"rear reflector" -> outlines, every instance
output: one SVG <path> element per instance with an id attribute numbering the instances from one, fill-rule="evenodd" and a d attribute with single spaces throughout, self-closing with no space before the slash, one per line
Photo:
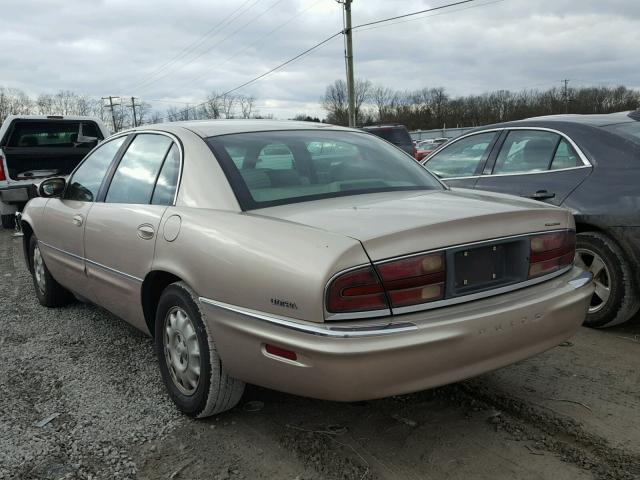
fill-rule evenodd
<path id="1" fill-rule="evenodd" d="M 347 272 L 334 279 L 329 286 L 327 292 L 327 310 L 334 313 L 366 311 L 389 308 L 388 307 L 383 287 L 374 271 L 373 267 L 365 267 Z"/>
<path id="2" fill-rule="evenodd" d="M 287 359 L 295 361 L 297 360 L 297 356 L 296 352 L 292 351 L 276 346 L 269 344 L 265 344 L 265 351 L 275 356 L 281 357 Z"/>
<path id="3" fill-rule="evenodd" d="M 575 254 L 575 245 L 576 239 L 574 231 L 564 231 L 545 234 L 531 237 L 530 250 L 530 257 L 529 278 L 533 278 L 560 270 L 565 267 L 570 266 L 573 262 Z"/>

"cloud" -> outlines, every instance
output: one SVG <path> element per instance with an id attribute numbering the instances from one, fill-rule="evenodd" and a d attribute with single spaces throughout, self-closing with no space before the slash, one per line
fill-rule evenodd
<path id="1" fill-rule="evenodd" d="M 87 0 L 83 1 L 4 0 L 0 32 L 2 85 L 20 88 L 31 94 L 67 89 L 97 97 L 107 95 L 137 96 L 163 110 L 172 102 L 199 102 L 211 91 L 227 91 L 272 68 L 343 28 L 340 5 L 332 0 L 194 0 L 176 1 Z M 622 84 L 632 87 L 640 86 L 635 60 L 640 42 L 640 2 L 576 0 L 478 0 L 473 3 L 398 23 L 357 31 L 354 36 L 355 75 L 398 90 L 443 86 L 454 95 L 502 89 L 543 88 L 560 85 L 561 78 L 570 78 L 573 85 L 600 84 Z M 318 103 L 327 84 L 344 76 L 343 42 L 340 36 L 309 55 L 241 91 L 256 96 L 260 111 L 285 119 L 298 112 L 323 115 Z M 354 25 L 441 5 L 447 1 L 399 0 L 353 0 Z M 197 42 L 185 55 L 183 50 Z"/>

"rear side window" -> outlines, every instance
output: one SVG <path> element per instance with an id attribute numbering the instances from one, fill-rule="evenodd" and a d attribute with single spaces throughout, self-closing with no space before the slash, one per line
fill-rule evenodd
<path id="1" fill-rule="evenodd" d="M 120 137 L 103 144 L 96 149 L 82 162 L 73 175 L 64 196 L 65 199 L 91 202 L 96 198 L 107 171 L 112 161 L 125 140 L 125 137 Z"/>
<path id="2" fill-rule="evenodd" d="M 558 145 L 550 168 L 553 170 L 576 167 L 581 165 L 579 157 L 577 153 L 569 143 L 563 138 Z"/>
<path id="3" fill-rule="evenodd" d="M 174 143 L 168 153 L 165 160 L 157 180 L 153 194 L 151 203 L 155 205 L 172 205 L 175 195 L 179 178 L 180 164 L 180 152 L 176 144 Z"/>
<path id="4" fill-rule="evenodd" d="M 560 137 L 560 136 L 552 132 L 531 130 L 512 130 L 508 134 L 497 158 L 493 172 L 495 174 L 532 172 L 548 170 L 555 153 Z"/>
<path id="5" fill-rule="evenodd" d="M 441 178 L 466 177 L 478 174 L 489 153 L 489 148 L 495 136 L 495 132 L 487 132 L 472 135 L 456 141 L 445 147 L 429 159 L 425 164 L 427 168 Z"/>
<path id="6" fill-rule="evenodd" d="M 104 202 L 113 203 L 146 204 L 150 202 L 155 183 L 164 160 L 172 144 L 172 140 L 164 135 L 152 134 L 138 134 L 129 146 L 118 166 L 112 180 Z"/>
<path id="7" fill-rule="evenodd" d="M 7 143 L 8 147 L 76 147 L 89 143 L 104 139 L 102 135 L 94 122 L 64 121 L 45 121 L 39 122 L 35 121 L 23 122 L 17 121 L 14 125 Z M 86 140 L 83 144 L 79 140 Z"/>

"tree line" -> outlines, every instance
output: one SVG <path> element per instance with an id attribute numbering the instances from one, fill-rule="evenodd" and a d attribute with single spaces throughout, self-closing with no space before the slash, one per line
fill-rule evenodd
<path id="1" fill-rule="evenodd" d="M 135 101 L 135 123 L 131 99 L 115 97 L 112 113 L 110 101 L 78 94 L 68 90 L 62 90 L 54 94 L 42 94 L 35 96 L 30 96 L 20 89 L 0 87 L 0 124 L 9 115 L 70 115 L 93 116 L 100 118 L 112 131 L 117 131 L 137 125 L 183 120 L 229 118 L 272 118 L 272 116 L 262 116 L 256 108 L 256 97 L 240 95 L 222 95 L 212 91 L 204 103 L 196 106 L 170 107 L 163 112 L 153 109 L 149 103 Z"/>
<path id="2" fill-rule="evenodd" d="M 355 83 L 356 124 L 362 126 L 381 123 L 398 123 L 406 125 L 410 130 L 425 129 L 437 129 L 447 127 L 472 127 L 544 115 L 567 113 L 583 114 L 598 113 L 610 113 L 640 108 L 640 91 L 621 86 L 613 87 L 585 87 L 565 88 L 555 87 L 544 90 L 532 89 L 518 91 L 498 90 L 478 95 L 450 96 L 444 87 L 418 89 L 413 91 L 397 90 L 373 83 L 365 79 L 358 79 Z M 327 122 L 340 125 L 348 125 L 348 103 L 346 81 L 337 80 L 327 87 L 321 105 L 327 113 Z"/>

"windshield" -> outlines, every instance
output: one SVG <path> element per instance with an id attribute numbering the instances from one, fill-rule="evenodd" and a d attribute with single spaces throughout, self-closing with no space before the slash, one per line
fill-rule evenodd
<path id="1" fill-rule="evenodd" d="M 639 145 L 640 145 L 640 122 L 629 122 L 609 125 L 602 127 L 604 129 L 613 133 L 621 136 Z"/>
<path id="2" fill-rule="evenodd" d="M 442 185 L 429 173 L 409 156 L 374 136 L 353 132 L 311 130 L 307 131 L 282 131 L 247 133 L 213 137 L 206 139 L 217 157 L 243 209 L 246 210 L 331 197 L 390 191 L 443 189 Z"/>

